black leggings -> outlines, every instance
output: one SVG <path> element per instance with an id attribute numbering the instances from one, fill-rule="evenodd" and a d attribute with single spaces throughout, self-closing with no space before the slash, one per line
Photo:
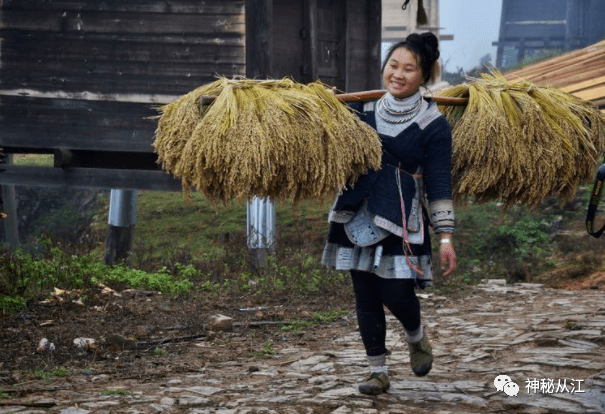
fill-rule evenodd
<path id="1" fill-rule="evenodd" d="M 400 322 L 407 331 L 416 331 L 420 326 L 420 304 L 414 290 L 415 284 L 414 279 L 388 279 L 382 278 L 372 273 L 352 270 L 351 272 L 356 301 L 356 311 L 360 333 L 368 356 L 377 356 L 385 353 L 386 325 L 385 313 L 383 305 L 385 305 Z"/>

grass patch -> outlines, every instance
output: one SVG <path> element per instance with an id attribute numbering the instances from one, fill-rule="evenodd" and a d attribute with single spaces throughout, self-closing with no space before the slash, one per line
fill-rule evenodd
<path id="1" fill-rule="evenodd" d="M 30 377 L 38 379 L 47 381 L 53 378 L 65 377 L 70 375 L 70 371 L 64 368 L 58 368 L 53 370 L 46 370 L 42 369 L 32 370 L 30 373 Z"/>
<path id="2" fill-rule="evenodd" d="M 15 314 L 25 309 L 26 307 L 26 298 L 19 296 L 10 296 L 0 295 L 0 310 L 2 314 Z"/>
<path id="3" fill-rule="evenodd" d="M 192 194 L 192 204 L 187 204 L 180 193 L 139 191 L 137 212 L 136 243 L 133 260 L 138 261 L 142 257 L 159 261 L 168 257 L 175 257 L 182 256 L 184 251 L 193 258 L 200 260 L 221 260 L 225 255 L 224 247 L 219 242 L 228 241 L 233 234 L 246 233 L 246 206 L 236 203 L 214 208 L 198 193 Z"/>
<path id="4" fill-rule="evenodd" d="M 291 323 L 282 325 L 280 327 L 280 331 L 285 332 L 294 333 L 298 333 L 311 328 L 315 326 L 316 324 L 310 321 L 302 321 L 296 320 L 298 321 L 292 321 Z"/>
<path id="5" fill-rule="evenodd" d="M 323 323 L 328 323 L 333 322 L 339 319 L 340 317 L 349 313 L 347 310 L 340 309 L 338 310 L 333 310 L 325 312 L 314 312 L 312 315 L 312 320 L 316 322 Z"/>
<path id="6" fill-rule="evenodd" d="M 160 262 L 169 258 L 185 260 L 218 261 L 224 260 L 227 255 L 225 244 L 235 241 L 245 246 L 247 211 L 246 204 L 234 202 L 214 207 L 198 193 L 192 194 L 192 204 L 187 204 L 180 193 L 164 192 L 139 191 L 138 196 L 135 244 L 132 261 L 137 265 L 150 260 Z M 321 251 L 327 227 L 327 214 L 334 198 L 328 198 L 323 202 L 303 201 L 295 205 L 291 203 L 276 204 L 278 242 L 280 248 L 292 245 L 303 246 L 312 250 L 314 254 Z M 98 218 L 99 222 L 106 223 L 108 211 L 104 211 Z"/>
<path id="7" fill-rule="evenodd" d="M 524 206 L 515 205 L 504 212 L 498 203 L 475 204 L 471 202 L 456 207 L 456 231 L 454 237 L 458 263 L 458 270 L 449 277 L 448 283 L 457 284 L 477 284 L 481 279 L 492 278 L 502 278 L 512 282 L 540 281 L 542 276 L 562 266 L 568 266 L 569 258 L 589 249 L 594 249 L 595 244 L 584 230 L 585 209 L 587 205 L 586 197 L 587 189 L 580 188 L 575 199 L 565 204 L 553 199 L 544 203 L 539 209 L 531 210 Z M 601 266 L 600 260 L 582 268 L 584 273 L 593 271 Z M 434 246 L 434 257 L 438 258 L 438 247 Z"/>
<path id="8" fill-rule="evenodd" d="M 163 193 L 139 191 L 134 250 L 127 265 L 106 266 L 102 261 L 103 237 L 89 238 L 97 241 L 95 245 L 69 244 L 59 239 L 40 238 L 16 253 L 0 247 L 0 312 L 11 314 L 23 311 L 31 300 L 46 296 L 56 287 L 73 292 L 83 299 L 101 283 L 117 290 L 132 288 L 156 290 L 174 299 L 199 295 L 214 300 L 237 298 L 239 303 L 282 303 L 290 299 L 335 298 L 349 304 L 354 302 L 349 273 L 330 270 L 319 263 L 328 228 L 327 215 L 333 199 L 327 198 L 323 204 L 315 202 L 285 203 L 277 206 L 277 248 L 265 267 L 253 272 L 246 242 L 246 205 L 234 203 L 214 208 L 198 194 L 193 194 L 193 203 L 189 206 L 179 193 Z M 504 212 L 497 203 L 476 204 L 471 202 L 456 207 L 457 222 L 454 243 L 458 259 L 458 270 L 448 278 L 439 277 L 438 245 L 434 242 L 435 292 L 453 292 L 486 278 L 506 278 L 509 282 L 526 281 L 557 283 L 571 278 L 578 280 L 604 267 L 605 243 L 587 235 L 584 229 L 585 210 L 588 204 L 589 188 L 580 188 L 576 198 L 565 204 L 550 200 L 534 211 L 517 205 Z M 320 323 L 335 321 L 347 311 L 328 309 L 340 305 L 323 301 L 321 310 L 305 320 L 297 321 L 279 328 L 285 332 L 297 332 Z M 103 198 L 94 217 L 94 225 L 85 230 L 92 233 L 104 233 L 107 220 L 107 198 Z"/>
<path id="9" fill-rule="evenodd" d="M 173 297 L 188 295 L 191 291 L 193 284 L 191 280 L 199 273 L 190 265 L 176 265 L 172 272 L 163 267 L 154 272 L 131 268 L 125 265 L 109 266 L 105 265 L 100 258 L 91 253 L 80 256 L 70 255 L 58 247 L 52 247 L 47 241 L 40 241 L 40 250 L 37 255 L 21 251 L 14 254 L 6 251 L 0 256 L 0 295 L 0 306 L 6 312 L 16 312 L 23 308 L 28 300 L 34 299 L 56 287 L 71 291 L 95 287 L 100 283 L 118 288 L 141 288 L 159 291 Z"/>
<path id="10" fill-rule="evenodd" d="M 311 329 L 321 323 L 330 323 L 335 321 L 339 319 L 340 317 L 349 313 L 347 310 L 339 309 L 337 310 L 331 310 L 324 312 L 314 312 L 311 316 L 311 320 L 300 320 L 292 321 L 291 323 L 282 325 L 280 327 L 280 331 L 285 332 L 294 333 L 298 333 L 303 331 L 307 329 Z"/>
<path id="11" fill-rule="evenodd" d="M 583 326 L 572 322 L 568 322 L 567 326 L 569 330 L 574 330 L 572 331 L 578 330 L 582 330 L 583 328 Z"/>
<path id="12" fill-rule="evenodd" d="M 103 390 L 101 394 L 105 396 L 127 396 L 131 394 L 131 392 L 125 389 L 117 389 L 113 390 Z"/>
<path id="13" fill-rule="evenodd" d="M 12 163 L 16 165 L 25 166 L 54 167 L 54 154 L 17 154 L 13 156 Z"/>
<path id="14" fill-rule="evenodd" d="M 168 355 L 168 351 L 166 348 L 156 347 L 153 352 L 155 356 L 164 356 Z"/>
<path id="15" fill-rule="evenodd" d="M 259 351 L 255 353 L 255 356 L 260 359 L 265 359 L 275 355 L 277 353 L 276 352 L 273 346 L 273 343 L 269 342 L 263 344 L 262 349 Z"/>

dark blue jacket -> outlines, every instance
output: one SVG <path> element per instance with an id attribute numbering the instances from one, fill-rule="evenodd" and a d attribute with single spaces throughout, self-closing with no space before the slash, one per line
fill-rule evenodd
<path id="1" fill-rule="evenodd" d="M 364 199 L 368 200 L 368 211 L 381 217 L 398 226 L 402 226 L 402 212 L 397 177 L 399 173 L 406 217 L 408 222 L 414 196 L 424 198 L 424 191 L 429 202 L 452 198 L 451 171 L 451 132 L 449 124 L 443 115 L 439 113 L 437 106 L 433 101 L 429 101 L 429 108 L 407 128 L 395 138 L 380 135 L 383 150 L 382 167 L 379 171 L 372 171 L 360 177 L 354 185 L 349 187 L 337 198 L 330 215 L 330 221 L 343 223 L 348 221 L 363 203 Z M 362 111 L 363 104 L 353 108 L 360 111 L 359 118 L 376 129 L 375 114 L 374 110 Z M 413 175 L 421 169 L 422 179 L 414 179 Z M 418 188 L 423 185 L 424 189 Z"/>

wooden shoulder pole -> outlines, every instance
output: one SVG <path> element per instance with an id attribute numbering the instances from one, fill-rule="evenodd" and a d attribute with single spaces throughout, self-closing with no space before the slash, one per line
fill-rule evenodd
<path id="1" fill-rule="evenodd" d="M 339 94 L 335 95 L 339 100 L 345 103 L 356 102 L 364 102 L 378 99 L 383 96 L 386 92 L 385 90 L 371 90 L 369 91 L 365 91 L 350 93 Z M 439 96 L 433 96 L 430 98 L 439 105 L 450 106 L 464 106 L 468 104 L 468 98 L 447 97 Z M 203 106 L 210 105 L 217 98 L 214 96 L 200 96 L 200 105 Z"/>

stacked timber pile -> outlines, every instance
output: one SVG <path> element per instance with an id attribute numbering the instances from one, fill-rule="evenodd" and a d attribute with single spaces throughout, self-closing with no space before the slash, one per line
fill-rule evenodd
<path id="1" fill-rule="evenodd" d="M 596 44 L 533 64 L 523 68 L 506 73 L 505 76 L 510 82 L 529 81 L 541 86 L 556 87 L 581 99 L 592 102 L 603 111 L 605 111 L 605 40 Z"/>

